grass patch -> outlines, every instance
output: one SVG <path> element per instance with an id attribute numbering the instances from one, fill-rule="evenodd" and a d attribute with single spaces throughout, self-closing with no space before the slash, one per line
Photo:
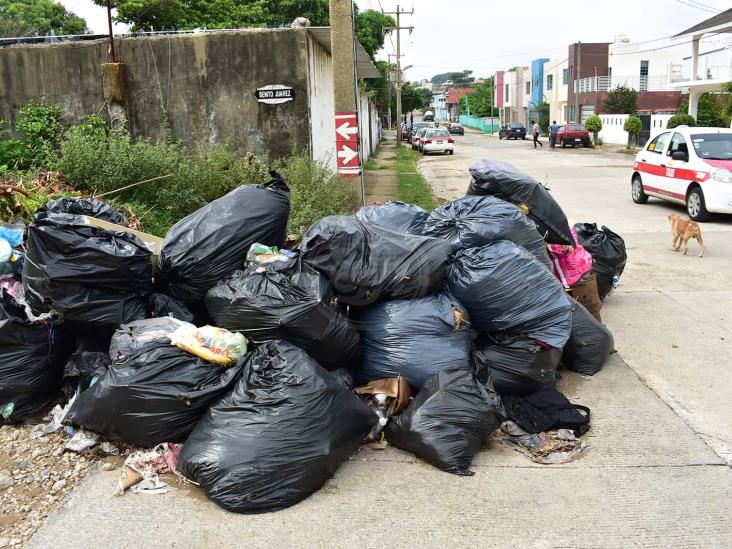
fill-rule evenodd
<path id="1" fill-rule="evenodd" d="M 379 168 L 375 159 L 372 157 L 367 160 L 364 164 L 364 169 L 367 170 L 374 170 Z"/>
<path id="2" fill-rule="evenodd" d="M 396 161 L 394 167 L 397 173 L 398 183 L 398 190 L 399 200 L 408 203 L 415 204 L 429 211 L 433 210 L 437 205 L 429 185 L 416 168 L 416 161 L 419 156 L 419 153 L 405 147 L 400 147 L 396 149 Z"/>

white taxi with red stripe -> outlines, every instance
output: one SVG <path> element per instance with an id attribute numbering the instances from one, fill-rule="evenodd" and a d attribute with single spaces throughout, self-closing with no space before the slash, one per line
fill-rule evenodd
<path id="1" fill-rule="evenodd" d="M 732 129 L 679 126 L 661 133 L 648 143 L 636 156 L 631 184 L 633 202 L 645 204 L 650 196 L 685 204 L 689 217 L 696 221 L 705 221 L 714 213 L 732 214 Z"/>

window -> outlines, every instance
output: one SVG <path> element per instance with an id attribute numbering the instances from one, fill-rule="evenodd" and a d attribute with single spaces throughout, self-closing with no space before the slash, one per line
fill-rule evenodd
<path id="1" fill-rule="evenodd" d="M 567 68 L 566 68 L 562 70 L 562 81 L 563 85 L 567 85 L 568 83 L 568 72 L 569 72 Z"/>
<path id="2" fill-rule="evenodd" d="M 672 152 L 681 151 L 688 155 L 688 149 L 687 144 L 682 134 L 675 132 L 671 140 L 671 144 L 668 151 L 667 155 L 671 157 Z"/>
<path id="3" fill-rule="evenodd" d="M 649 65 L 649 61 L 643 59 L 640 63 L 640 82 L 639 91 L 643 92 L 644 91 L 648 91 L 648 79 Z"/>
<path id="4" fill-rule="evenodd" d="M 546 86 L 547 91 L 551 91 L 553 88 L 553 75 L 547 75 L 547 79 Z"/>
<path id="5" fill-rule="evenodd" d="M 531 84 L 528 80 L 525 85 L 525 92 L 527 95 L 531 93 Z"/>
<path id="6" fill-rule="evenodd" d="M 692 143 L 697 156 L 705 159 L 728 160 L 732 159 L 732 134 L 726 133 L 721 134 L 695 134 L 691 136 Z"/>
<path id="7" fill-rule="evenodd" d="M 662 154 L 667 144 L 670 137 L 670 132 L 666 132 L 659 135 L 655 138 L 648 144 L 647 149 L 649 152 L 653 152 L 658 154 Z"/>
<path id="8" fill-rule="evenodd" d="M 504 100 L 507 101 L 508 101 L 509 91 L 509 85 L 507 84 L 505 84 L 505 93 Z"/>

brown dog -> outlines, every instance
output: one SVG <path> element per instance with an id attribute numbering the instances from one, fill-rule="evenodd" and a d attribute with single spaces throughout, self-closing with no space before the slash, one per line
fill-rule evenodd
<path id="1" fill-rule="evenodd" d="M 705 246 L 702 237 L 701 230 L 699 224 L 693 221 L 685 219 L 676 214 L 669 214 L 668 219 L 671 224 L 673 239 L 672 247 L 674 251 L 679 251 L 683 242 L 684 245 L 684 256 L 688 251 L 688 241 L 693 238 L 697 240 L 701 249 L 698 257 L 703 257 Z"/>

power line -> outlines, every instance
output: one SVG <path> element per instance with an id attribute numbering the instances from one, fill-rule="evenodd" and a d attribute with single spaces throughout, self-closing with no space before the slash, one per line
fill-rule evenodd
<path id="1" fill-rule="evenodd" d="M 656 51 L 671 48 L 685 44 L 693 43 L 694 39 L 686 41 L 659 47 L 644 50 L 614 54 L 617 55 L 632 55 L 636 54 Z M 717 32 L 709 35 L 707 37 L 715 36 L 721 34 L 721 32 Z"/>
<path id="2" fill-rule="evenodd" d="M 709 13 L 713 13 L 717 14 L 721 12 L 714 9 L 711 9 L 695 5 L 689 2 L 682 0 L 676 0 L 678 3 Z"/>

